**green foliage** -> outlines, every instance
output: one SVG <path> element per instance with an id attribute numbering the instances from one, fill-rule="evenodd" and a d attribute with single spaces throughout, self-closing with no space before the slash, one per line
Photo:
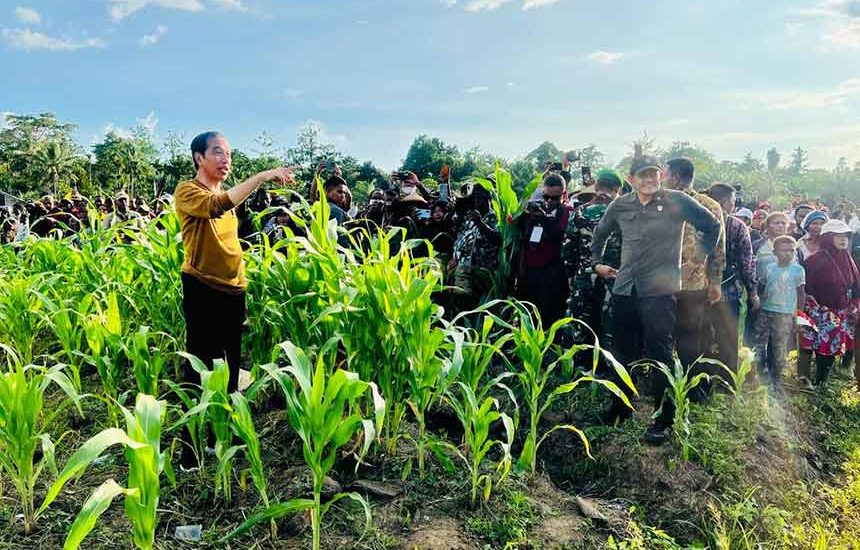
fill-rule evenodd
<path id="1" fill-rule="evenodd" d="M 563 328 L 575 321 L 570 318 L 559 319 L 548 330 L 544 330 L 539 315 L 525 304 L 518 302 L 511 302 L 515 320 L 513 326 L 497 317 L 498 321 L 511 330 L 515 353 L 521 365 L 511 365 L 518 383 L 522 401 L 528 410 L 529 420 L 525 442 L 518 461 L 518 467 L 529 472 L 532 478 L 536 473 L 538 447 L 554 431 L 562 429 L 571 431 L 579 436 L 590 457 L 590 445 L 584 432 L 575 426 L 567 424 L 554 426 L 541 435 L 539 428 L 540 419 L 557 397 L 571 392 L 581 384 L 590 382 L 604 387 L 623 401 L 627 406 L 632 407 L 626 395 L 615 383 L 586 375 L 580 375 L 565 383 L 551 387 L 558 366 L 563 366 L 568 373 L 572 372 L 572 357 L 585 350 L 592 349 L 594 353 L 592 372 L 596 371 L 597 362 L 601 351 L 598 346 L 576 345 L 564 351 L 557 342 L 557 336 Z M 609 353 L 604 355 L 620 378 L 635 393 L 635 388 L 626 370 Z"/>
<path id="2" fill-rule="evenodd" d="M 36 485 L 45 467 L 56 472 L 54 460 L 54 445 L 48 432 L 56 417 L 68 403 L 74 403 L 80 411 L 79 398 L 73 384 L 63 371 L 65 365 L 58 365 L 49 369 L 31 365 L 24 365 L 10 347 L 0 345 L 0 349 L 6 357 L 6 367 L 0 376 L 0 467 L 4 476 L 12 482 L 16 490 L 21 508 L 25 533 L 29 534 L 32 530 L 38 515 L 35 506 Z M 64 394 L 64 399 L 53 402 L 47 410 L 44 406 L 46 389 L 54 383 Z M 36 457 L 37 448 L 41 448 L 41 459 Z"/>
<path id="3" fill-rule="evenodd" d="M 499 231 L 501 238 L 501 245 L 499 249 L 499 265 L 490 275 L 495 296 L 506 296 L 510 294 L 513 273 L 518 260 L 521 240 L 521 225 L 518 220 L 522 215 L 531 195 L 541 182 L 541 176 L 535 176 L 519 196 L 514 188 L 511 174 L 497 163 L 494 175 L 495 181 L 480 178 L 476 180 L 491 193 L 493 210 L 497 218 Z"/>
<path id="4" fill-rule="evenodd" d="M 498 498 L 494 502 L 493 510 L 485 509 L 465 519 L 465 528 L 467 532 L 486 541 L 495 547 L 504 548 L 516 548 L 518 544 L 526 543 L 528 539 L 528 530 L 539 520 L 539 515 L 532 502 L 526 493 L 514 487 L 509 487 L 501 490 Z"/>
<path id="5" fill-rule="evenodd" d="M 340 493 L 324 504 L 320 503 L 324 479 L 333 466 L 339 449 L 348 443 L 358 432 L 363 432 L 363 443 L 358 455 L 359 462 L 369 449 L 376 435 L 382 427 L 385 410 L 385 404 L 374 383 L 362 382 L 356 374 L 340 369 L 330 373 L 327 367 L 335 340 L 318 354 L 314 365 L 304 351 L 286 341 L 279 346 L 290 364 L 282 368 L 270 363 L 262 368 L 267 378 L 274 380 L 282 390 L 287 401 L 286 408 L 289 422 L 302 441 L 303 457 L 313 476 L 313 502 L 305 499 L 275 504 L 250 518 L 226 538 L 228 540 L 246 531 L 259 522 L 273 519 L 300 509 L 311 509 L 313 550 L 320 550 L 321 519 L 333 504 L 344 498 L 350 498 L 359 502 L 365 507 L 368 525 L 370 521 L 369 507 L 362 497 L 355 493 Z M 374 419 L 363 418 L 359 408 L 363 395 L 369 391 L 372 396 Z"/>
<path id="6" fill-rule="evenodd" d="M 160 447 L 162 424 L 166 408 L 163 403 L 146 394 L 137 394 L 134 412 L 121 408 L 127 424 L 126 431 L 115 428 L 106 429 L 88 440 L 69 458 L 65 466 L 49 489 L 42 504 L 37 513 L 42 513 L 55 499 L 68 481 L 81 473 L 108 448 L 114 445 L 122 445 L 128 468 L 127 488 L 122 488 L 113 480 L 108 480 L 93 493 L 85 503 L 69 531 L 64 546 L 66 550 L 76 549 L 94 526 L 100 516 L 107 508 L 115 496 L 124 495 L 125 512 L 133 527 L 133 539 L 136 546 L 142 550 L 151 550 L 154 546 L 154 537 L 157 524 L 157 513 L 160 494 L 160 477 L 163 472 L 173 479 L 169 459 Z"/>
<path id="7" fill-rule="evenodd" d="M 464 430 L 464 452 L 449 444 L 444 445 L 453 451 L 464 463 L 470 475 L 471 490 L 470 495 L 470 507 L 475 508 L 479 487 L 483 484 L 483 501 L 489 501 L 494 484 L 504 481 L 511 467 L 511 456 L 510 452 L 514 436 L 514 421 L 506 414 L 499 411 L 499 402 L 491 397 L 486 397 L 483 401 L 479 402 L 470 386 L 462 382 L 457 382 L 458 391 L 446 391 L 446 400 L 454 410 Z M 487 455 L 496 446 L 500 447 L 501 457 L 497 464 L 496 471 L 499 477 L 494 481 L 492 474 L 482 472 L 482 465 Z M 505 431 L 505 440 L 497 440 L 490 437 L 491 425 L 501 421 Z"/>
<path id="8" fill-rule="evenodd" d="M 89 364 L 95 367 L 102 383 L 103 394 L 106 400 L 112 424 L 116 425 L 117 419 L 117 410 L 116 405 L 119 394 L 120 384 L 124 374 L 123 367 L 125 357 L 122 348 L 123 323 L 116 292 L 111 292 L 103 299 L 95 302 L 96 312 L 87 316 L 83 323 L 85 337 L 89 351 L 84 356 L 84 360 Z"/>

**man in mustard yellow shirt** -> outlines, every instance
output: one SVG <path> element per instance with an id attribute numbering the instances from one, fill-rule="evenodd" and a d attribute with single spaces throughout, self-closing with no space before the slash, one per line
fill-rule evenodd
<path id="1" fill-rule="evenodd" d="M 238 233 L 238 221 L 234 208 L 240 204 L 263 183 L 274 181 L 284 184 L 293 180 L 293 167 L 283 167 L 262 172 L 227 190 L 221 188 L 231 169 L 231 148 L 225 137 L 217 132 L 206 132 L 195 137 L 190 146 L 196 171 L 196 179 L 180 182 L 174 193 L 176 213 L 180 222 L 185 254 L 182 270 L 183 298 L 183 310 L 186 323 L 186 350 L 210 366 L 214 359 L 226 359 L 230 373 L 228 392 L 237 390 L 241 351 L 242 326 L 245 316 L 245 290 L 247 285 Z M 186 382 L 199 383 L 199 375 L 187 364 L 184 375 Z"/>

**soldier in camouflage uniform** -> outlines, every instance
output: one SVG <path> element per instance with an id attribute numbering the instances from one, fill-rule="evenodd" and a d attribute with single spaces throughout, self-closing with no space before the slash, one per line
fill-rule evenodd
<path id="1" fill-rule="evenodd" d="M 611 348 L 609 324 L 609 300 L 612 282 L 599 277 L 594 271 L 591 265 L 591 248 L 593 232 L 610 203 L 620 194 L 623 182 L 620 176 L 615 170 L 601 170 L 597 175 L 597 181 L 593 188 L 584 190 L 578 195 L 586 201 L 579 206 L 569 220 L 566 230 L 566 236 L 562 254 L 569 280 L 570 293 L 567 305 L 567 315 L 586 322 L 597 335 L 603 347 Z M 609 237 L 604 258 L 606 264 L 616 268 L 620 267 L 621 235 L 617 233 Z M 578 325 L 573 325 L 571 337 L 574 343 L 591 343 L 590 332 Z M 586 193 L 591 196 L 590 200 L 585 197 Z"/>

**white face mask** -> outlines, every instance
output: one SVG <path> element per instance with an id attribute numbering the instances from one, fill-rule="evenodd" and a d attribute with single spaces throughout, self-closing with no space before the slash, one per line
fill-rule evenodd
<path id="1" fill-rule="evenodd" d="M 409 195 L 415 192 L 416 188 L 415 186 L 411 185 L 405 185 L 401 187 L 402 193 L 402 194 L 407 195 Z"/>

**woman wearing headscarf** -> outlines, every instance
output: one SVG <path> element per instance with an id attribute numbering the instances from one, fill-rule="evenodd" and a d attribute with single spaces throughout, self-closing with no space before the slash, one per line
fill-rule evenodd
<path id="1" fill-rule="evenodd" d="M 801 332 L 801 348 L 812 350 L 816 355 L 816 382 L 819 386 L 825 382 L 836 357 L 841 357 L 854 346 L 854 332 L 858 317 L 858 306 L 860 302 L 860 273 L 849 252 L 851 230 L 842 220 L 832 220 L 822 225 L 818 251 L 805 260 L 806 278 L 806 312 L 814 324 L 814 330 L 806 328 Z"/>
<path id="2" fill-rule="evenodd" d="M 829 220 L 827 214 L 819 210 L 814 210 L 805 216 L 801 223 L 801 228 L 804 234 L 798 241 L 798 247 L 797 251 L 798 261 L 802 263 L 804 259 L 813 255 L 819 248 L 819 241 L 821 234 L 821 228 Z"/>

